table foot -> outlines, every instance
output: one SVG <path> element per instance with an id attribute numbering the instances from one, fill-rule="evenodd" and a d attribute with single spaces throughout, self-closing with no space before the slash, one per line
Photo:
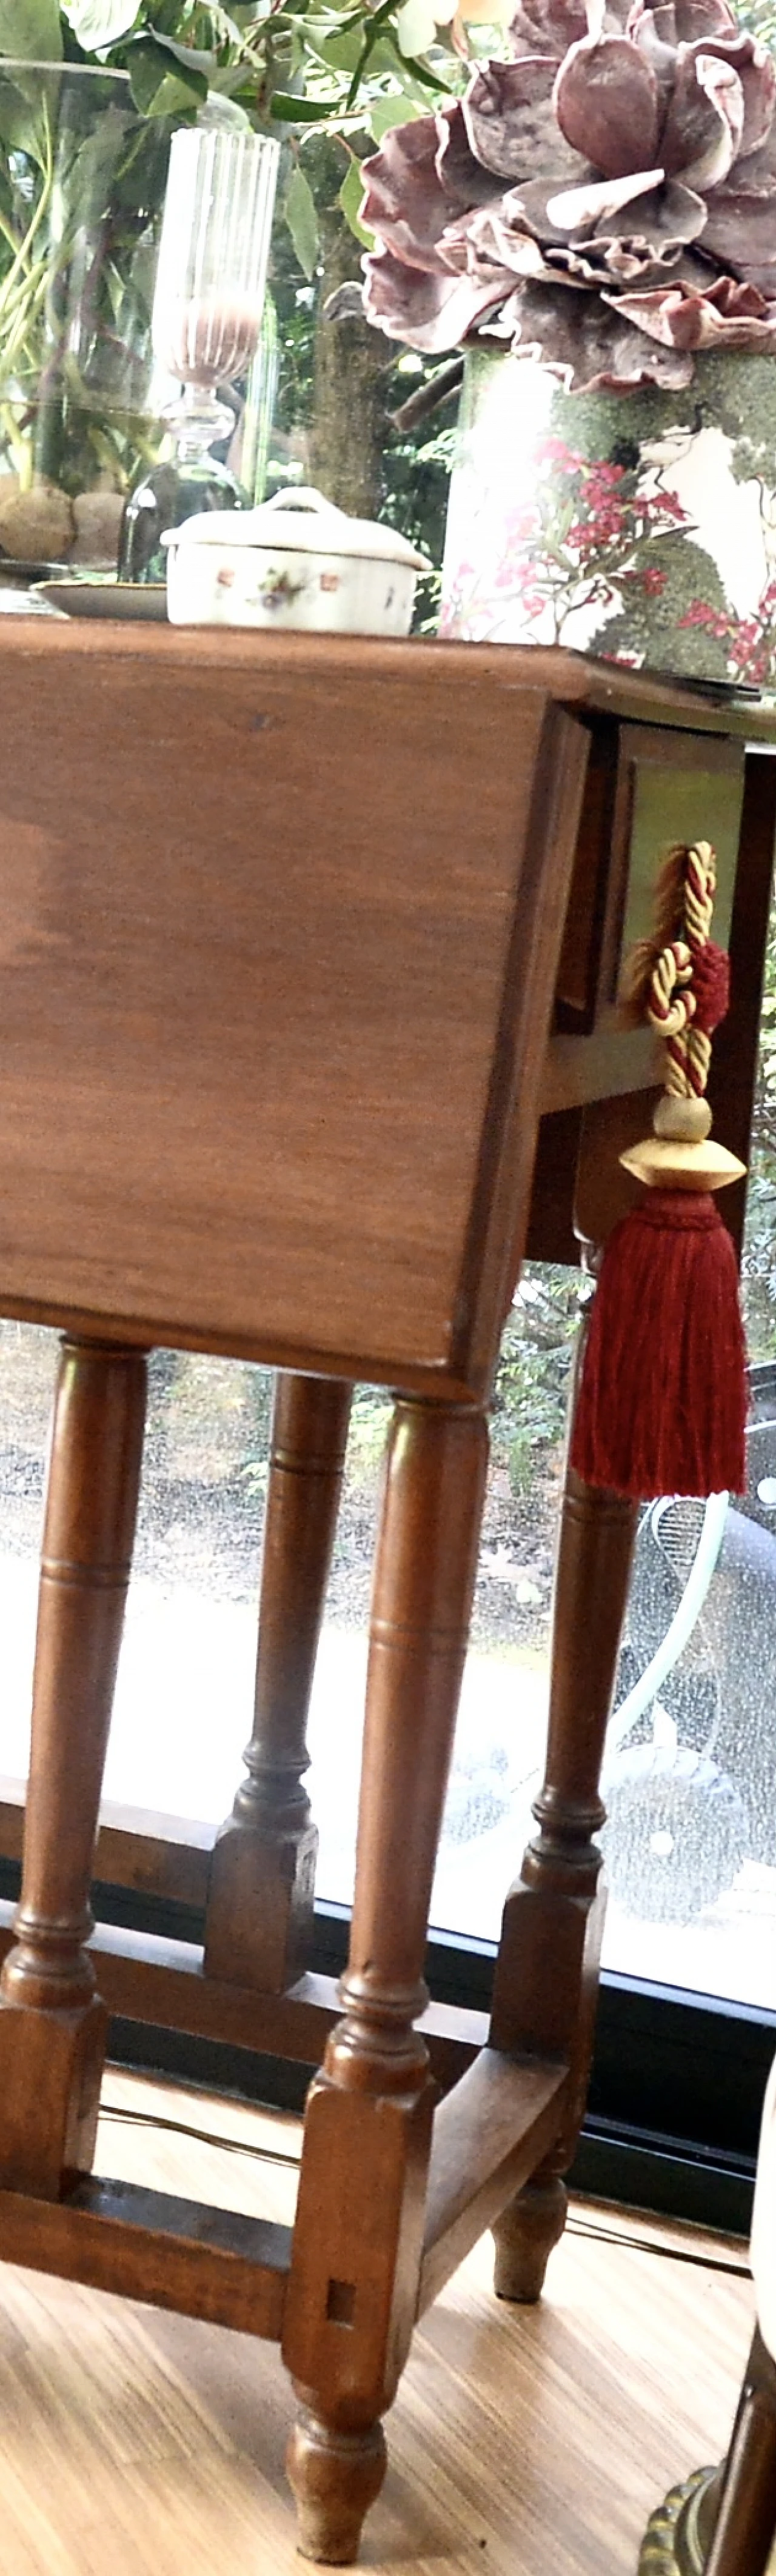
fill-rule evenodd
<path id="1" fill-rule="evenodd" d="M 362 2432 L 344 2432 L 330 2427 L 304 2407 L 291 2433 L 286 2460 L 287 2473 L 296 2500 L 298 2523 L 297 2545 L 300 2555 L 323 2565 L 348 2565 L 357 2559 L 363 2522 L 382 2487 L 386 2464 L 386 2443 L 380 2422 Z"/>
<path id="2" fill-rule="evenodd" d="M 525 2304 L 537 2303 L 541 2295 L 549 2256 L 564 2231 L 569 2197 L 563 2182 L 558 2176 L 537 2177 L 528 2183 L 493 2226 L 495 2249 L 494 2288 L 498 2298 Z"/>

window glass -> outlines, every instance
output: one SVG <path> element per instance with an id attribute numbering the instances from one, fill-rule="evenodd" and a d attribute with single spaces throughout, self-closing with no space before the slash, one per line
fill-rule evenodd
<path id="1" fill-rule="evenodd" d="M 647 1508 L 641 1521 L 606 1764 L 608 1908 L 606 1964 L 641 1977 L 770 2007 L 776 2000 L 771 1934 L 776 1916 L 776 1739 L 772 1723 L 776 1678 L 776 1356 L 753 1359 L 748 1496 L 732 1505 L 667 1502 Z M 244 1364 L 160 1351 L 153 1358 L 141 1512 L 105 1783 L 108 1800 L 216 1825 L 230 1808 L 251 1723 L 260 1540 L 266 1488 L 271 1379 Z M 494 1411 L 491 1461 L 475 1606 L 432 1911 L 435 1924 L 465 1937 L 497 1938 L 504 1892 L 532 1826 L 531 1801 L 540 1783 L 547 1707 L 552 1563 L 561 1485 L 564 1418 L 576 1307 L 576 1273 L 530 1265 L 505 1336 Z M 311 1791 L 321 1837 L 320 1896 L 347 1903 L 352 1887 L 370 1580 L 389 1399 L 376 1390 L 358 1390 L 310 1721 Z M 26 1326 L 2 1325 L 0 1588 L 4 1610 L 3 1771 L 26 1773 L 37 1572 L 49 1407 L 56 1361 L 56 1336 Z M 748 1234 L 754 1349 L 770 1334 L 764 1199 L 752 1191 L 761 1232 Z M 665 1657 L 669 1629 L 680 1650 Z"/>

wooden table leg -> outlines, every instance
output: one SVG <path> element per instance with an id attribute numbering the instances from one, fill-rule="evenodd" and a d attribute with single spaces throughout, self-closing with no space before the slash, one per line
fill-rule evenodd
<path id="1" fill-rule="evenodd" d="M 499 2049 L 571 2056 L 572 2078 L 568 2115 L 551 2157 L 495 2224 L 497 2295 L 528 2303 L 540 2297 L 548 2255 L 563 2229 L 568 2198 L 561 2177 L 572 2161 L 585 2105 L 592 2049 L 604 1907 L 600 1853 L 591 1837 L 606 1819 L 598 1787 L 639 1507 L 607 1492 L 590 1489 L 569 1468 L 564 1491 L 555 1585 L 549 1730 L 544 1784 L 533 1810 L 541 1831 L 524 1856 L 521 1875 L 507 1898 L 494 1989 L 491 2040 Z"/>
<path id="2" fill-rule="evenodd" d="M 341 1490 L 352 1393 L 349 1383 L 281 1373 L 276 1382 L 263 1556 L 253 1733 L 245 1754 L 248 1777 L 238 1788 L 232 1813 L 220 1830 L 212 1856 L 205 1937 L 205 1971 L 268 1993 L 282 1993 L 304 1968 L 312 1923 L 318 1836 L 302 1776 L 310 1764 L 305 1738 L 317 1649 Z"/>
<path id="3" fill-rule="evenodd" d="M 41 1569 L 21 1900 L 15 1923 L 16 1942 L 5 1962 L 0 1983 L 0 2185 L 57 2200 L 92 2163 L 107 2020 L 85 1945 L 93 1925 L 88 1903 L 103 1773 L 135 1526 L 145 1415 L 146 1365 L 142 1352 L 68 1338 L 63 1342 L 56 1398 Z"/>
<path id="4" fill-rule="evenodd" d="M 479 1411 L 401 1401 L 394 1410 L 373 1598 L 355 1896 L 348 1968 L 341 1987 L 346 2015 L 328 2041 L 323 2067 L 309 2093 L 283 2353 L 303 2405 L 287 2458 L 298 2509 L 301 2554 L 336 2565 L 355 2558 L 364 2514 L 383 2483 L 385 2449 L 379 2418 L 392 2401 L 409 2345 L 417 2300 L 433 2098 L 426 2049 L 413 2026 L 426 2001 L 422 1973 L 429 1905 L 470 1616 L 487 1458 L 486 1420 Z"/>

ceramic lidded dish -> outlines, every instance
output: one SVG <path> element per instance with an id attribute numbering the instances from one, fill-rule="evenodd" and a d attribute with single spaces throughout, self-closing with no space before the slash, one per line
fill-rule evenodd
<path id="1" fill-rule="evenodd" d="M 348 516 L 310 488 L 279 493 L 253 511 L 202 513 L 161 537 L 167 552 L 168 612 L 170 623 L 357 633 L 401 637 L 409 632 L 418 575 L 429 568 L 426 560 L 393 528 Z"/>

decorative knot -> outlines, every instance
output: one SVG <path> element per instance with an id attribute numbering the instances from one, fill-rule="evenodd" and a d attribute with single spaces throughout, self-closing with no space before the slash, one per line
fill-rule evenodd
<path id="1" fill-rule="evenodd" d="M 667 1045 L 666 1090 L 676 1098 L 701 1097 L 706 1090 L 711 1054 L 711 1035 L 727 1012 L 729 997 L 729 964 L 725 952 L 709 939 L 716 884 L 716 859 L 711 843 L 700 841 L 694 845 L 676 845 L 669 854 L 658 885 L 656 936 L 637 951 L 630 993 Z"/>

